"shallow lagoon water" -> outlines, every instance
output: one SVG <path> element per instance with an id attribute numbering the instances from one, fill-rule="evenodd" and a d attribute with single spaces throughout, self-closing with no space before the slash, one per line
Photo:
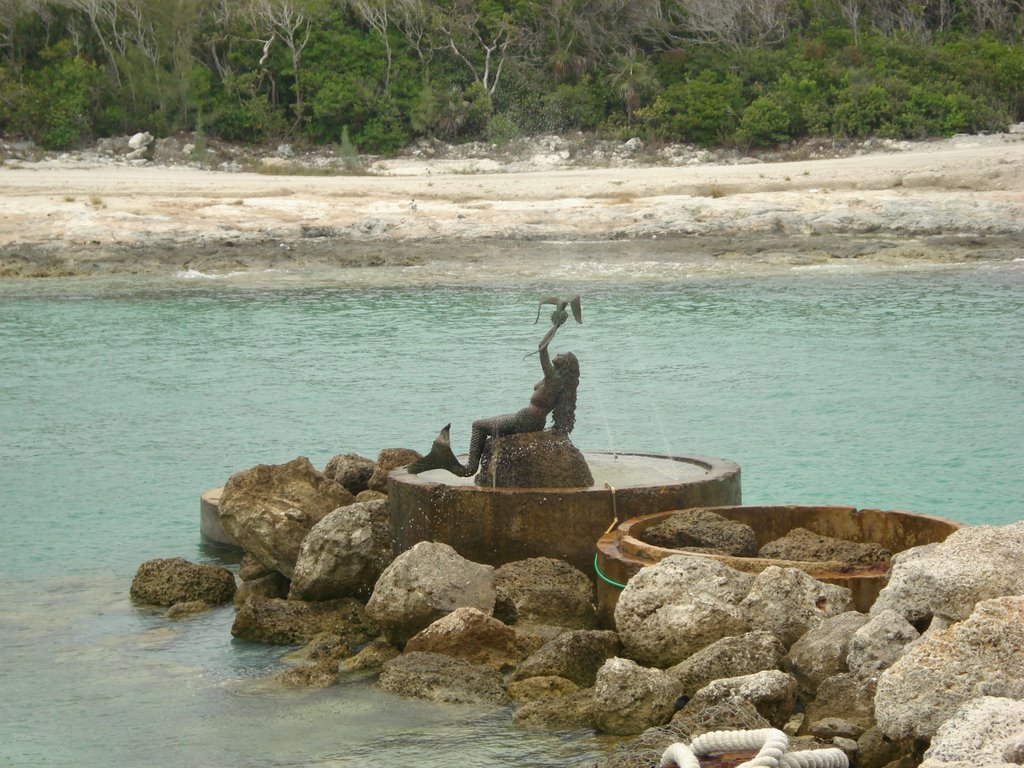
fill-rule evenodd
<path id="1" fill-rule="evenodd" d="M 541 372 L 532 351 L 544 328 L 533 324 L 540 294 L 583 293 L 584 324 L 563 326 L 553 348 L 578 354 L 583 372 L 574 440 L 583 450 L 715 455 L 741 464 L 745 503 L 811 503 L 912 510 L 975 524 L 1004 524 L 1024 517 L 1024 271 L 1023 262 L 932 267 L 696 270 L 658 257 L 604 269 L 588 255 L 558 271 L 490 274 L 483 264 L 442 275 L 409 269 L 250 275 L 0 282 L 0 547 L 2 652 L 0 671 L 0 765 L 244 765 L 248 766 L 449 765 L 571 765 L 592 763 L 606 746 L 587 733 L 537 734 L 511 728 L 506 711 L 483 712 L 403 701 L 377 691 L 361 676 L 326 691 L 280 691 L 262 679 L 280 667 L 282 650 L 230 640 L 231 608 L 174 622 L 127 601 L 128 586 L 138 564 L 155 556 L 217 561 L 198 539 L 198 494 L 242 468 L 306 455 L 319 467 L 334 453 L 356 451 L 371 457 L 383 446 L 427 447 L 440 426 L 451 420 L 454 448 L 465 451 L 472 419 L 521 407 Z"/>

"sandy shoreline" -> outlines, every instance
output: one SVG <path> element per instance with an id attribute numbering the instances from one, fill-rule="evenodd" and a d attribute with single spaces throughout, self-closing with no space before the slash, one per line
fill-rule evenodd
<path id="1" fill-rule="evenodd" d="M 54 160 L 0 166 L 0 277 L 126 273 L 154 274 L 183 269 L 211 271 L 284 267 L 413 264 L 450 257 L 449 243 L 474 244 L 501 269 L 499 255 L 506 243 L 537 243 L 541 254 L 543 241 L 661 241 L 682 258 L 745 258 L 817 263 L 839 258 L 954 261 L 1024 257 L 1024 133 L 954 138 L 843 158 L 794 162 L 591 168 L 550 167 L 521 171 L 458 172 L 418 159 L 393 161 L 375 175 L 318 176 L 220 172 L 193 168 Z"/>

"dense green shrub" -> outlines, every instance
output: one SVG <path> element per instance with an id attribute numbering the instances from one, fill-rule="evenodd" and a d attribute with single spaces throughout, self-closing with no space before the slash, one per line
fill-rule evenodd
<path id="1" fill-rule="evenodd" d="M 742 84 L 737 76 L 729 75 L 722 78 L 711 72 L 705 72 L 695 78 L 668 86 L 660 93 L 652 105 L 638 111 L 637 116 L 642 125 L 661 138 L 673 141 L 692 142 L 706 146 L 724 141 L 736 131 L 743 106 Z"/>
<path id="2" fill-rule="evenodd" d="M 791 117 L 778 100 L 770 96 L 763 96 L 756 99 L 744 109 L 735 138 L 743 145 L 760 147 L 781 144 L 791 138 Z"/>
<path id="3" fill-rule="evenodd" d="M 41 52 L 42 67 L 30 73 L 24 87 L 18 90 L 15 99 L 12 122 L 22 131 L 33 138 L 43 147 L 49 149 L 65 149 L 73 147 L 92 134 L 94 98 L 102 83 L 102 74 L 97 66 L 80 55 L 73 54 L 70 41 L 63 41 Z"/>

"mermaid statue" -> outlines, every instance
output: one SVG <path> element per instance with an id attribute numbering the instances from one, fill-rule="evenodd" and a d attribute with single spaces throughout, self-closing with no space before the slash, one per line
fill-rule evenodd
<path id="1" fill-rule="evenodd" d="M 573 431 L 575 420 L 576 398 L 579 380 L 579 362 L 572 352 L 560 353 L 552 360 L 547 349 L 557 330 L 568 318 L 567 306 L 571 307 L 576 322 L 582 322 L 580 297 L 576 295 L 568 298 L 546 297 L 540 300 L 538 308 L 538 321 L 541 307 L 548 303 L 556 307 L 551 316 L 552 325 L 539 344 L 536 352 L 539 356 L 544 378 L 536 384 L 528 405 L 516 412 L 477 420 L 472 425 L 469 454 L 466 464 L 461 463 L 452 450 L 450 442 L 450 424 L 445 426 L 434 441 L 428 454 L 408 466 L 406 471 L 417 474 L 434 469 L 444 469 L 460 477 L 470 477 L 477 472 L 489 438 L 544 430 L 548 414 L 552 415 L 552 431 L 566 436 Z"/>

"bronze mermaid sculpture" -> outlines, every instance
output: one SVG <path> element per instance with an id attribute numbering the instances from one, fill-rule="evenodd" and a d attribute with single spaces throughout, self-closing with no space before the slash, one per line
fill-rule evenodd
<path id="1" fill-rule="evenodd" d="M 559 354 L 552 360 L 547 349 L 557 330 L 567 319 L 566 305 L 571 305 L 575 319 L 582 323 L 579 295 L 565 299 L 550 297 L 541 299 L 538 309 L 545 304 L 553 304 L 557 307 L 552 313 L 552 327 L 537 346 L 544 378 L 535 386 L 529 404 L 515 413 L 501 415 L 473 421 L 469 454 L 465 466 L 459 461 L 450 446 L 450 424 L 445 426 L 434 441 L 429 454 L 407 466 L 408 473 L 417 474 L 433 469 L 444 469 L 460 477 L 470 477 L 477 472 L 488 438 L 544 430 L 548 413 L 552 414 L 552 431 L 567 435 L 572 432 L 575 424 L 576 397 L 579 381 L 579 361 L 572 352 Z"/>

